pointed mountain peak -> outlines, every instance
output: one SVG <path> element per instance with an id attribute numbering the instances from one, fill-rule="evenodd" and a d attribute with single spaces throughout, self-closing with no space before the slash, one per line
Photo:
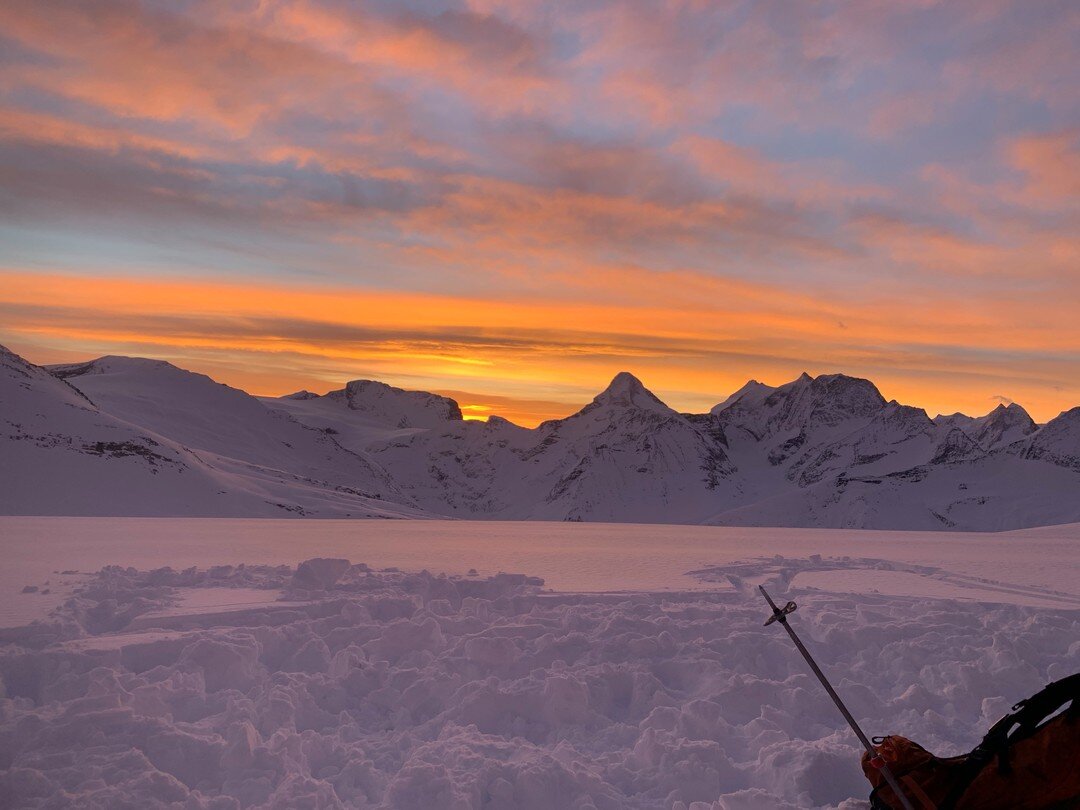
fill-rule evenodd
<path id="1" fill-rule="evenodd" d="M 637 377 L 626 371 L 616 374 L 607 388 L 595 397 L 591 405 L 586 407 L 587 411 L 599 406 L 605 406 L 621 408 L 635 408 L 670 413 L 675 412 L 671 409 L 643 385 Z"/>
<path id="2" fill-rule="evenodd" d="M 304 389 L 283 396 L 279 399 L 304 401 L 305 400 L 317 399 L 319 395 Z"/>
<path id="3" fill-rule="evenodd" d="M 639 379 L 631 373 L 626 371 L 617 373 L 605 390 L 601 394 L 601 396 L 607 394 L 615 396 L 622 396 L 645 391 L 647 390 Z"/>
<path id="4" fill-rule="evenodd" d="M 1027 412 L 1016 403 L 1001 403 L 985 416 L 972 422 L 976 430 L 975 438 L 988 449 L 1007 444 L 1023 438 L 1036 431 L 1038 427 Z"/>
<path id="5" fill-rule="evenodd" d="M 987 416 L 1008 416 L 1013 418 L 1020 417 L 1024 417 L 1028 416 L 1027 412 L 1022 406 L 1015 402 L 1011 402 L 1007 404 L 1003 403 L 999 403 Z"/>
<path id="6" fill-rule="evenodd" d="M 1016 403 L 1006 405 L 1003 403 L 998 405 L 986 415 L 974 421 L 982 425 L 984 430 L 996 425 L 1001 426 L 1014 426 L 1022 428 L 1026 432 L 1030 432 L 1036 428 L 1034 421 L 1023 407 Z"/>
<path id="7" fill-rule="evenodd" d="M 787 394 L 804 391 L 810 388 L 817 381 L 825 378 L 822 377 L 816 378 L 811 376 L 805 371 L 795 379 L 781 385 L 774 389 L 777 393 Z"/>
<path id="8" fill-rule="evenodd" d="M 722 402 L 713 407 L 710 412 L 717 414 L 738 403 L 743 406 L 751 407 L 760 403 L 777 388 L 760 382 L 752 378 Z"/>

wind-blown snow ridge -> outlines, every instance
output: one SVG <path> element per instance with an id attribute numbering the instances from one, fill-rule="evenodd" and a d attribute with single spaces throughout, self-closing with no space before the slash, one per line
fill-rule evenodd
<path id="1" fill-rule="evenodd" d="M 626 371 L 577 413 L 527 429 L 494 417 L 485 423 L 464 421 L 457 403 L 446 397 L 359 379 L 323 396 L 302 392 L 280 398 L 258 398 L 160 361 L 115 357 L 52 368 L 53 375 L 5 352 L 0 396 L 8 396 L 0 442 L 19 448 L 1 474 L 0 513 L 266 515 L 281 511 L 298 516 L 440 516 L 469 518 L 988 531 L 1080 521 L 1080 407 L 1038 427 L 1019 405 L 999 406 L 983 417 L 937 416 L 884 398 L 871 381 L 838 374 L 800 377 L 777 388 L 753 381 L 705 414 L 677 413 Z M 112 459 L 88 466 L 87 452 Z"/>
<path id="2" fill-rule="evenodd" d="M 761 626 L 766 612 L 751 583 L 764 580 L 800 605 L 792 620 L 868 734 L 903 733 L 942 755 L 967 751 L 1011 704 L 1074 670 L 1080 611 L 1009 605 L 1010 594 L 980 602 L 917 596 L 853 595 L 798 585 L 823 572 L 881 571 L 882 561 L 774 557 L 701 573 L 727 582 L 714 592 L 607 594 L 544 593 L 539 580 L 506 573 L 487 578 L 379 571 L 338 559 L 311 559 L 296 567 L 242 566 L 143 571 L 113 566 L 87 577 L 51 621 L 0 633 L 0 796 L 5 806 L 160 807 L 212 810 L 291 807 L 477 810 L 561 808 L 613 810 L 768 807 L 772 808 L 861 807 L 868 792 L 855 740 L 782 631 Z M 226 602 L 263 591 L 263 603 L 191 610 L 192 601 Z"/>

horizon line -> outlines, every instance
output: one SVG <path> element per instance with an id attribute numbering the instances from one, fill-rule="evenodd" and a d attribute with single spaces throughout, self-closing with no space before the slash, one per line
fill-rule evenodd
<path id="1" fill-rule="evenodd" d="M 950 413 L 940 412 L 933 416 L 925 407 L 903 403 L 899 399 L 887 397 L 873 379 L 840 371 L 826 372 L 814 374 L 804 371 L 792 379 L 778 385 L 769 385 L 754 376 L 726 396 L 718 395 L 714 405 L 703 411 L 681 409 L 671 406 L 666 399 L 644 383 L 639 375 L 627 369 L 616 372 L 605 386 L 601 388 L 587 401 L 580 404 L 551 402 L 550 405 L 563 405 L 570 410 L 562 414 L 548 417 L 529 424 L 508 417 L 481 403 L 467 401 L 470 396 L 490 401 L 509 399 L 496 395 L 487 395 L 441 387 L 423 388 L 405 386 L 382 379 L 361 376 L 348 379 L 341 383 L 333 383 L 321 394 L 304 386 L 282 394 L 257 393 L 218 379 L 210 373 L 182 365 L 163 357 L 109 353 L 87 359 L 50 363 L 38 363 L 5 344 L 0 344 L 27 361 L 47 370 L 62 366 L 73 366 L 92 363 L 109 358 L 140 360 L 165 363 L 181 371 L 205 376 L 215 383 L 226 385 L 258 399 L 282 399 L 300 393 L 311 393 L 320 398 L 341 390 L 353 382 L 370 381 L 407 391 L 426 393 L 447 397 L 457 404 L 462 413 L 462 420 L 483 422 L 493 416 L 504 419 L 524 428 L 533 429 L 548 421 L 564 419 L 577 413 L 607 390 L 621 375 L 629 375 L 665 405 L 680 414 L 701 415 L 709 413 L 747 385 L 754 383 L 776 390 L 795 383 L 804 376 L 814 380 L 824 377 L 839 377 L 868 382 L 886 402 L 919 409 L 932 420 L 944 417 L 963 416 L 969 418 L 982 418 L 1000 408 L 1019 407 L 1040 427 L 1053 419 L 1041 420 L 1035 419 L 1023 404 L 1004 398 L 990 398 L 1000 400 L 985 413 L 973 415 L 959 410 Z M 1058 415 L 1072 409 L 1066 407 Z"/>

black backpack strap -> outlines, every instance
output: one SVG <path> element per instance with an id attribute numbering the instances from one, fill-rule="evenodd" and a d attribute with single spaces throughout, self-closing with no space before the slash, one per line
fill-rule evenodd
<path id="1" fill-rule="evenodd" d="M 1051 683 L 1038 693 L 1013 705 L 1012 711 L 992 726 L 983 739 L 968 755 L 952 789 L 940 806 L 940 810 L 952 810 L 979 774 L 997 756 L 1000 771 L 1007 774 L 1010 770 L 1009 755 L 1010 746 L 1034 734 L 1046 719 L 1056 713 L 1067 703 L 1072 703 L 1067 713 L 1073 718 L 1080 717 L 1080 672 Z"/>

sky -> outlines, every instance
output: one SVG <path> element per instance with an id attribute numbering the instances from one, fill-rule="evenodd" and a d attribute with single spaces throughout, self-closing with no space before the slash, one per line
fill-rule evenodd
<path id="1" fill-rule="evenodd" d="M 704 411 L 752 378 L 776 385 L 800 375 L 840 372 L 874 379 L 885 396 L 938 413 L 985 413 L 1000 402 L 1019 401 L 1041 422 L 1080 402 L 1080 5 L 1073 0 L 598 1 L 185 0 L 160 2 L 5 0 L 0 6 L 0 342 L 38 364 L 120 354 L 159 357 L 260 395 L 331 390 L 356 377 L 451 394 L 476 418 L 496 413 L 526 425 L 575 411 L 621 370 L 630 370 L 674 408 Z"/>

